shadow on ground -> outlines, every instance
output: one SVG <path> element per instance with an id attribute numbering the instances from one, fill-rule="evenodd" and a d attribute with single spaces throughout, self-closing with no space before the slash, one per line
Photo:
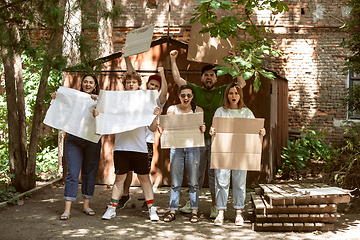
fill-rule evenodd
<path id="1" fill-rule="evenodd" d="M 223 227 L 217 227 L 213 225 L 212 221 L 209 217 L 211 205 L 211 198 L 208 189 L 203 189 L 199 201 L 199 212 L 200 222 L 191 224 L 189 214 L 177 213 L 175 222 L 166 223 L 161 220 L 169 210 L 168 206 L 169 198 L 169 187 L 162 187 L 155 190 L 155 202 L 160 218 L 159 222 L 151 222 L 147 214 L 141 213 L 142 200 L 137 200 L 143 196 L 139 187 L 131 187 L 131 200 L 124 209 L 117 211 L 117 216 L 109 221 L 101 220 L 101 216 L 105 211 L 110 199 L 111 190 L 104 185 L 97 185 L 94 197 L 91 201 L 91 206 L 96 212 L 96 216 L 87 216 L 82 211 L 82 202 L 79 195 L 77 200 L 73 205 L 70 219 L 66 221 L 58 220 L 64 208 L 63 195 L 64 185 L 51 185 L 35 193 L 21 205 L 10 206 L 0 213 L 0 239 L 41 239 L 66 238 L 139 239 L 233 239 L 243 238 L 248 239 L 264 238 L 273 239 L 322 239 L 326 238 L 343 239 L 356 238 L 360 236 L 360 214 L 343 213 L 335 227 L 336 231 L 328 232 L 312 232 L 308 233 L 292 232 L 256 232 L 251 229 L 251 206 L 248 195 L 244 216 L 246 224 L 241 227 L 235 226 L 235 212 L 230 203 L 225 214 L 225 221 Z M 180 205 L 184 205 L 188 198 L 187 188 L 183 188 L 181 196 Z"/>

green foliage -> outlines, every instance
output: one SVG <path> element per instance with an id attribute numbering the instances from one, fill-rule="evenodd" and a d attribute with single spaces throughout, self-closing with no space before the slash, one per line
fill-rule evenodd
<path id="1" fill-rule="evenodd" d="M 13 186 L 8 186 L 5 188 L 0 189 L 0 202 L 8 201 L 11 200 L 10 203 L 15 204 L 15 200 L 11 198 L 13 198 L 17 195 L 19 194 Z"/>
<path id="2" fill-rule="evenodd" d="M 344 106 L 348 107 L 348 110 L 353 118 L 358 117 L 359 117 L 360 111 L 360 85 L 355 85 L 349 88 L 348 89 L 348 93 L 342 102 Z"/>
<path id="3" fill-rule="evenodd" d="M 276 78 L 272 72 L 266 71 L 261 68 L 261 63 L 265 56 L 270 56 L 277 57 L 282 54 L 280 50 L 272 49 L 273 40 L 266 36 L 271 32 L 267 28 L 255 26 L 250 17 L 254 10 L 269 10 L 276 14 L 289 10 L 287 5 L 283 2 L 278 0 L 268 0 L 264 1 L 248 0 L 238 0 L 234 1 L 222 0 L 199 0 L 200 6 L 196 8 L 197 12 L 191 20 L 191 24 L 200 21 L 204 26 L 200 33 L 204 33 L 209 32 L 211 37 L 215 37 L 220 36 L 223 40 L 231 37 L 238 38 L 238 34 L 239 30 L 245 31 L 247 37 L 243 38 L 238 44 L 237 49 L 237 56 L 226 56 L 223 58 L 225 62 L 231 64 L 224 66 L 217 66 L 218 72 L 218 76 L 228 74 L 234 77 L 242 76 L 245 81 L 255 75 L 254 86 L 254 90 L 258 91 L 261 84 L 260 79 L 260 75 L 270 79 Z M 220 17 L 215 12 L 220 9 L 230 12 L 225 16 Z M 245 14 L 242 18 L 238 11 L 244 6 Z"/>
<path id="4" fill-rule="evenodd" d="M 58 148 L 52 148 L 52 146 L 48 146 L 45 148 L 40 152 L 38 152 L 37 157 L 37 163 L 36 168 L 37 172 L 44 173 L 53 173 L 57 172 L 58 166 Z"/>
<path id="5" fill-rule="evenodd" d="M 99 64 L 91 61 L 99 56 L 99 39 L 93 36 L 97 34 L 99 29 L 98 20 L 104 18 L 120 18 L 120 8 L 118 3 L 112 6 L 111 12 L 102 0 L 85 1 L 81 0 L 73 1 L 69 8 L 65 8 L 67 1 L 51 0 L 34 0 L 32 1 L 0 1 L 0 45 L 4 58 L 11 58 L 16 53 L 23 53 L 22 57 L 26 111 L 26 131 L 27 135 L 25 140 L 30 141 L 29 137 L 32 132 L 31 127 L 34 119 L 34 127 L 37 128 L 41 118 L 40 114 L 45 114 L 45 111 L 41 112 L 41 108 L 45 105 L 45 110 L 50 99 L 50 95 L 61 83 L 61 71 L 65 69 L 66 57 L 61 48 L 61 38 L 66 35 L 70 39 L 74 40 L 73 45 L 79 46 L 81 64 L 74 70 L 94 71 L 94 66 Z M 57 145 L 56 131 L 52 130 L 46 136 L 40 131 L 41 136 L 37 145 L 38 132 L 30 139 L 36 143 L 27 146 L 38 146 L 37 163 L 37 170 L 42 171 L 46 169 L 52 171 L 55 167 L 54 157 Z M 13 144 L 6 142 L 6 146 L 0 146 L 0 163 L 2 168 L 0 178 L 9 179 L 7 148 L 13 148 Z M 7 113 L 3 103 L 7 102 L 4 96 L 0 96 L 2 101 L 0 107 L 1 118 L 0 123 L 0 140 L 9 139 L 5 117 Z M 76 32 L 69 22 L 74 13 L 81 13 L 81 29 L 87 30 Z M 22 190 L 32 186 L 33 181 L 29 184 L 20 184 L 25 175 L 33 175 L 27 173 L 23 175 L 18 174 L 14 177 L 17 187 Z M 27 161 L 34 161 L 34 156 L 29 153 L 34 153 L 34 148 L 22 154 L 27 155 Z M 42 99 L 44 88 L 39 88 L 40 79 L 47 88 L 45 99 Z M 12 171 L 24 166 L 16 166 L 16 161 L 11 158 Z M 21 96 L 15 88 L 8 91 L 14 95 Z M 21 100 L 13 104 L 21 104 Z M 41 100 L 35 105 L 36 99 Z M 50 71 L 50 77 L 47 76 Z M 18 134 L 14 132 L 9 134 Z"/>
<path id="6" fill-rule="evenodd" d="M 282 153 L 281 157 L 283 160 L 283 169 L 282 167 L 283 172 L 298 170 L 302 170 L 305 166 L 306 164 L 305 162 L 309 160 L 309 153 L 303 143 L 303 138 L 301 138 L 294 141 L 290 141 L 290 140 L 287 141 L 288 145 L 282 149 Z"/>
<path id="7" fill-rule="evenodd" d="M 35 60 L 26 55 L 22 55 L 23 72 L 26 114 L 27 118 L 27 125 L 31 125 L 31 121 L 34 114 L 33 111 L 37 95 L 37 90 L 39 86 L 42 69 L 41 62 Z M 57 130 L 53 129 L 50 129 L 48 134 L 39 138 L 36 168 L 37 175 L 44 172 L 51 173 L 57 172 L 57 142 L 58 144 L 57 135 Z M 8 132 L 6 98 L 6 94 L 0 94 L 0 117 L 0 138 L 2 143 L 0 146 L 0 183 L 6 183 L 10 181 L 10 177 L 8 149 Z M 46 109 L 49 105 L 51 100 L 51 94 L 61 85 L 62 77 L 62 72 L 54 69 L 50 73 L 44 104 Z M 28 132 L 28 143 L 30 140 L 30 128 L 27 128 Z M 0 64 L 0 70 L 3 70 L 3 64 Z M 3 80 L 0 84 L 4 84 Z"/>
<path id="8" fill-rule="evenodd" d="M 336 171 L 334 177 L 335 182 L 345 187 L 349 187 L 353 188 L 356 187 L 360 187 L 359 183 L 357 181 L 360 177 L 360 123 L 349 121 L 347 121 L 344 127 L 344 132 L 347 136 L 345 143 L 345 146 L 341 147 L 339 150 L 341 156 L 345 156 L 343 158 L 339 158 L 334 164 L 336 164 Z"/>
<path id="9" fill-rule="evenodd" d="M 290 173 L 299 170 L 301 170 L 305 167 L 312 161 L 325 161 L 325 165 L 331 165 L 333 159 L 338 155 L 337 151 L 333 148 L 329 146 L 324 143 L 325 136 L 327 135 L 327 130 L 320 130 L 317 132 L 314 130 L 310 129 L 307 125 L 303 123 L 305 126 L 304 130 L 298 130 L 306 134 L 295 140 L 291 141 L 289 140 L 287 141 L 288 145 L 282 149 L 282 153 L 281 157 L 283 160 L 283 164 L 281 170 L 282 174 L 285 174 L 287 178 Z"/>
<path id="10" fill-rule="evenodd" d="M 349 19 L 342 28 L 348 33 L 349 33 L 349 37 L 339 45 L 348 48 L 352 54 L 351 56 L 347 57 L 347 61 L 343 70 L 347 72 L 349 69 L 353 69 L 355 73 L 360 73 L 360 33 L 359 29 L 360 25 L 360 0 L 340 0 L 342 4 L 351 8 L 351 11 L 349 15 Z"/>

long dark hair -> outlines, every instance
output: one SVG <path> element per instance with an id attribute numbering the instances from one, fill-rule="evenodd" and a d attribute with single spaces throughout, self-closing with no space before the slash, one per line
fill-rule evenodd
<path id="1" fill-rule="evenodd" d="M 85 78 L 88 76 L 92 77 L 94 79 L 96 86 L 93 90 L 92 93 L 93 94 L 99 95 L 100 88 L 97 77 L 95 76 L 97 75 L 91 74 L 85 74 L 82 79 L 81 84 L 80 92 L 81 91 L 83 92 L 82 84 Z"/>
<path id="2" fill-rule="evenodd" d="M 227 87 L 224 94 L 223 106 L 225 109 L 229 109 L 230 107 L 230 103 L 228 97 L 229 92 L 231 88 L 235 87 L 236 88 L 238 93 L 240 97 L 240 99 L 238 103 L 238 109 L 240 109 L 244 107 L 247 108 L 243 100 L 243 93 L 242 88 L 235 82 L 231 82 Z"/>
<path id="3" fill-rule="evenodd" d="M 179 87 L 178 95 L 180 95 L 182 90 L 188 89 L 191 90 L 191 91 L 193 95 L 194 98 L 194 93 L 192 87 L 188 85 L 183 85 Z M 191 106 L 192 111 L 195 112 L 196 108 L 196 106 L 194 102 L 192 100 L 194 99 L 192 99 L 190 104 Z"/>

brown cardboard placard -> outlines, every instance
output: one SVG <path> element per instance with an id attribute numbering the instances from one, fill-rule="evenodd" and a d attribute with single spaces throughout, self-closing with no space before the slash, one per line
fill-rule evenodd
<path id="1" fill-rule="evenodd" d="M 229 55 L 229 50 L 236 50 L 237 39 L 231 37 L 225 40 L 220 37 L 212 38 L 209 33 L 201 34 L 199 32 L 204 26 L 198 21 L 192 25 L 190 38 L 189 39 L 187 60 L 191 61 L 208 63 L 213 64 L 223 65 L 227 64 L 223 61 L 222 57 Z"/>
<path id="2" fill-rule="evenodd" d="M 217 117 L 213 117 L 213 126 L 216 130 L 216 134 L 213 138 L 211 152 L 211 169 L 224 169 L 237 170 L 260 171 L 261 163 L 262 142 L 263 138 L 259 134 L 260 129 L 262 129 L 264 125 L 264 119 L 258 118 L 255 119 L 251 118 L 239 118 Z"/>
<path id="3" fill-rule="evenodd" d="M 161 148 L 175 148 L 196 147 L 200 147 L 205 146 L 204 141 L 204 133 L 201 132 L 199 128 L 203 123 L 203 113 L 192 113 L 190 114 L 180 114 L 160 115 L 160 125 L 164 130 L 161 136 Z"/>

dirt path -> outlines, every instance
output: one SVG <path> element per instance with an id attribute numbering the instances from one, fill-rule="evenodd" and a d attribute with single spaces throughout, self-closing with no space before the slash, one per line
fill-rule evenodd
<path id="1" fill-rule="evenodd" d="M 100 220 L 110 199 L 111 190 L 102 185 L 97 185 L 94 198 L 91 203 L 91 207 L 96 211 L 97 215 L 93 217 L 82 214 L 82 201 L 76 201 L 73 205 L 71 217 L 68 221 L 60 221 L 59 217 L 63 210 L 63 199 L 64 186 L 51 185 L 34 193 L 24 204 L 11 206 L 0 213 L 0 239 L 45 239 L 66 238 L 137 239 L 233 239 L 241 238 L 252 239 L 323 239 L 327 238 L 336 239 L 360 239 L 360 215 L 350 213 L 342 214 L 335 226 L 336 231 L 328 232 L 311 232 L 307 233 L 291 232 L 280 233 L 276 232 L 256 232 L 251 229 L 250 216 L 248 212 L 244 214 L 245 224 L 242 228 L 234 225 L 235 212 L 229 203 L 229 210 L 225 214 L 226 221 L 222 227 L 215 227 L 209 218 L 211 202 L 207 189 L 203 189 L 199 202 L 200 222 L 195 224 L 190 223 L 189 215 L 178 213 L 175 221 L 170 223 L 149 221 L 148 215 L 141 212 L 142 201 L 137 200 L 142 196 L 140 188 L 135 187 L 131 188 L 131 200 L 124 210 L 118 210 L 116 218 L 108 221 Z M 161 219 L 168 210 L 169 192 L 169 187 L 162 187 L 156 190 L 155 203 L 159 210 L 158 212 Z M 180 204 L 185 204 L 188 195 L 183 187 Z M 251 207 L 249 201 L 246 206 L 247 211 Z"/>

